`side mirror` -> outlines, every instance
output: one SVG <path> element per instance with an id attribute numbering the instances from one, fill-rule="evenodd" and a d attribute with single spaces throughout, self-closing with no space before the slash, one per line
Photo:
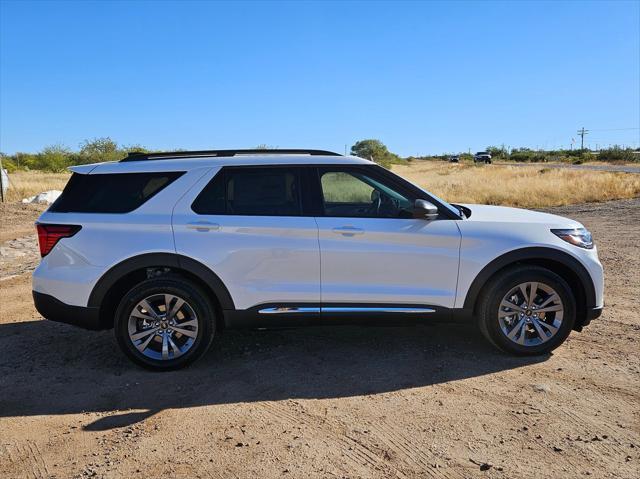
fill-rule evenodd
<path id="1" fill-rule="evenodd" d="M 417 199 L 414 204 L 413 215 L 414 218 L 419 219 L 432 220 L 437 218 L 439 213 L 437 207 L 429 201 L 421 199 Z"/>

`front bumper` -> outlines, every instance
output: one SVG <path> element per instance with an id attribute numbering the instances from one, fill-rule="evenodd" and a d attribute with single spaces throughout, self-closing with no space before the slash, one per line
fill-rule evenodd
<path id="1" fill-rule="evenodd" d="M 60 322 L 80 327 L 85 329 L 94 330 L 105 329 L 100 325 L 99 316 L 99 308 L 95 307 L 84 307 L 66 304 L 52 296 L 35 291 L 32 291 L 35 306 L 38 311 L 45 319 L 57 322 Z"/>

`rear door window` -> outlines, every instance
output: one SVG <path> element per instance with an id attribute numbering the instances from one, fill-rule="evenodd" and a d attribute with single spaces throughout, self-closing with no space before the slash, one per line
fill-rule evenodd
<path id="1" fill-rule="evenodd" d="M 125 213 L 135 210 L 183 174 L 185 172 L 155 172 L 151 173 L 127 173 L 86 175 L 73 173 L 62 194 L 50 207 L 48 211 L 57 212 L 98 213 Z"/>
<path id="2" fill-rule="evenodd" d="M 282 167 L 270 168 L 262 168 L 246 167 L 244 168 L 226 168 L 220 171 L 209 183 L 198 196 L 192 205 L 193 211 L 199 214 L 218 215 L 276 216 L 300 216 L 302 212 L 299 173 L 299 169 Z"/>

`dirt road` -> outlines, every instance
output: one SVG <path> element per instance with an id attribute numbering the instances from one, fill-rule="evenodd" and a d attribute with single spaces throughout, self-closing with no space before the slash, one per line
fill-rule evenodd
<path id="1" fill-rule="evenodd" d="M 478 477 L 502 478 L 639 477 L 640 444 L 640 199 L 560 208 L 553 211 L 579 219 L 594 233 L 606 271 L 606 309 L 602 317 L 581 333 L 573 333 L 566 344 L 549 357 L 526 359 L 509 357 L 492 350 L 470 327 L 447 325 L 393 328 L 318 328 L 303 330 L 226 333 L 204 359 L 185 371 L 155 374 L 135 368 L 119 353 L 111 332 L 93 333 L 41 320 L 31 303 L 29 270 L 38 259 L 31 227 L 38 209 L 19 205 L 2 206 L 0 289 L 0 476 L 11 478 L 124 477 L 235 478 L 373 478 Z"/>

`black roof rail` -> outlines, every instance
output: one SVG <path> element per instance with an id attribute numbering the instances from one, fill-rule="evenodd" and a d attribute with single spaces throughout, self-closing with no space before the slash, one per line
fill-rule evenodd
<path id="1" fill-rule="evenodd" d="M 260 155 L 279 154 L 283 155 L 290 154 L 308 155 L 315 156 L 343 156 L 337 153 L 323 150 L 307 149 L 237 149 L 233 150 L 209 150 L 187 151 L 163 152 L 145 153 L 147 152 L 129 152 L 127 157 L 121 160 L 123 162 L 168 159 L 218 157 L 229 157 L 241 155 Z"/>

